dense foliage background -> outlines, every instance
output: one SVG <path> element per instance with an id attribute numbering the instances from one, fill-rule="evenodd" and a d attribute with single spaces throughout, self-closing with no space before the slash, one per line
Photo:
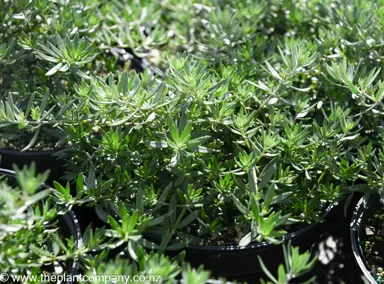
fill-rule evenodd
<path id="1" fill-rule="evenodd" d="M 94 232 L 87 228 L 86 254 L 93 249 L 119 248 L 144 265 L 142 246 L 161 251 L 181 249 L 187 245 L 247 245 L 252 242 L 274 241 L 287 233 L 320 220 L 325 209 L 355 191 L 364 192 L 366 199 L 372 193 L 383 195 L 383 105 L 384 85 L 381 67 L 383 60 L 383 1 L 346 0 L 342 1 L 263 0 L 231 1 L 218 0 L 106 1 L 80 0 L 72 1 L 24 0 L 4 1 L 0 3 L 0 147 L 21 150 L 63 148 L 58 155 L 67 162 L 68 170 L 62 178 L 68 180 L 55 183 L 56 201 L 68 210 L 74 206 L 91 206 L 107 227 Z M 84 268 L 95 266 L 93 261 L 83 256 Z"/>

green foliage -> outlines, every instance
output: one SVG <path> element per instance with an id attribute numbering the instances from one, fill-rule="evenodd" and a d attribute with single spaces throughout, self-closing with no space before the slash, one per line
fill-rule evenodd
<path id="1" fill-rule="evenodd" d="M 178 264 L 177 262 L 159 254 L 150 254 L 143 261 L 141 265 L 138 265 L 134 262 L 124 259 L 118 258 L 105 262 L 100 262 L 95 265 L 93 269 L 88 270 L 87 275 L 89 279 L 93 279 L 92 283 L 96 284 L 109 283 L 109 281 L 113 281 L 113 283 L 125 283 L 129 281 L 141 283 L 180 283 L 176 280 L 179 276 L 182 283 L 200 284 L 198 283 L 216 283 L 218 284 L 231 283 L 224 280 L 218 280 L 210 279 L 210 272 L 203 270 L 202 268 L 196 269 L 191 268 L 189 264 Z M 111 276 L 111 278 L 104 277 L 102 276 Z"/>
<path id="2" fill-rule="evenodd" d="M 384 200 L 383 169 L 383 72 L 381 68 L 384 52 L 382 2 L 354 0 L 298 1 L 256 0 L 236 1 L 219 0 L 103 1 L 78 0 L 74 1 L 0 1 L 0 147 L 23 150 L 65 147 L 59 154 L 69 167 L 63 178 L 69 179 L 68 185 L 55 184 L 54 201 L 67 210 L 75 205 L 95 207 L 95 212 L 105 223 L 105 228 L 87 229 L 80 257 L 83 267 L 89 269 L 111 249 L 120 251 L 142 266 L 146 248 L 160 251 L 181 249 L 187 245 L 237 245 L 243 247 L 255 242 L 279 243 L 282 235 L 322 219 L 323 212 L 331 204 L 336 203 L 352 191 L 362 191 L 366 197 L 378 192 Z M 209 276 L 186 267 L 180 275 L 203 282 Z M 291 272 L 299 275 L 298 267 L 279 267 L 279 277 Z M 28 187 L 22 178 L 20 186 Z M 76 194 L 70 190 L 76 183 Z M 171 276 L 177 270 L 169 269 Z"/>
<path id="3" fill-rule="evenodd" d="M 2 260 L 0 266 L 1 270 L 11 275 L 25 275 L 27 274 L 41 276 L 43 272 L 61 274 L 70 271 L 71 267 L 71 262 L 76 256 L 76 252 L 77 248 L 73 237 L 66 239 L 60 236 L 62 234 L 58 225 L 58 215 L 64 213 L 63 208 L 56 207 L 52 201 L 52 189 L 40 187 L 47 177 L 47 173 L 35 175 L 35 167 L 33 163 L 30 168 L 24 167 L 22 171 L 17 169 L 15 176 L 1 174 L 1 182 L 0 184 L 1 198 L 0 234 L 1 238 L 0 256 Z M 53 264 L 55 264 L 55 270 L 53 270 Z"/>
<path id="4" fill-rule="evenodd" d="M 307 251 L 302 254 L 300 254 L 298 247 L 292 247 L 290 241 L 287 245 L 283 245 L 283 248 L 285 263 L 279 265 L 277 274 L 277 278 L 272 274 L 264 264 L 261 258 L 259 257 L 259 261 L 262 268 L 264 272 L 270 281 L 261 280 L 261 283 L 266 284 L 266 283 L 285 284 L 291 283 L 291 281 L 300 276 L 308 272 L 311 268 L 316 260 L 316 258 L 311 258 L 311 254 Z M 316 277 L 312 277 L 312 278 L 301 283 L 313 283 Z"/>
<path id="5" fill-rule="evenodd" d="M 75 73 L 87 79 L 89 78 L 78 70 L 76 66 L 80 67 L 92 61 L 97 55 L 92 49 L 92 48 L 83 38 L 79 40 L 79 34 L 77 33 L 72 41 L 68 36 L 64 40 L 56 33 L 55 41 L 57 46 L 53 45 L 50 41 L 47 46 L 39 43 L 39 49 L 36 50 L 37 57 L 43 60 L 57 64 L 44 75 L 50 76 L 56 73 L 57 71 L 66 72 L 68 69 L 73 68 Z"/>
<path id="6" fill-rule="evenodd" d="M 236 226 L 235 237 L 230 241 L 245 246 L 254 241 L 278 242 L 278 238 L 285 234 L 294 222 L 299 227 L 321 219 L 321 214 L 329 204 L 336 202 L 361 178 L 365 165 L 356 154 L 364 144 L 365 135 L 358 127 L 363 118 L 351 116 L 351 109 L 342 107 L 339 102 L 323 98 L 319 101 L 312 101 L 305 86 L 295 86 L 299 77 L 311 73 L 318 57 L 301 45 L 290 45 L 291 56 L 279 53 L 286 67 L 278 69 L 266 62 L 264 71 L 270 87 L 263 83 L 244 79 L 238 91 L 229 78 L 223 78 L 211 71 L 211 64 L 186 56 L 169 57 L 170 71 L 162 78 L 156 78 L 147 73 L 136 75 L 124 73 L 102 79 L 98 78 L 79 86 L 78 94 L 90 106 L 87 112 L 93 124 L 71 125 L 68 132 L 73 147 L 63 152 L 64 157 L 71 157 L 69 175 L 74 179 L 85 174 L 95 179 L 91 190 L 79 189 L 74 202 L 96 204 L 105 211 L 104 220 L 123 203 L 132 213 L 139 211 L 142 217 L 150 220 L 141 232 L 149 234 L 160 250 L 180 248 L 188 244 L 206 243 L 211 238 L 215 244 L 223 244 L 225 232 Z"/>

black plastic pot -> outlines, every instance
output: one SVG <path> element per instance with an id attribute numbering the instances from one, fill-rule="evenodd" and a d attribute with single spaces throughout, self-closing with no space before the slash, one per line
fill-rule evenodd
<path id="1" fill-rule="evenodd" d="M 68 238 L 72 236 L 75 241 L 76 247 L 80 248 L 82 241 L 82 235 L 78 220 L 77 220 L 76 216 L 72 210 L 70 210 L 64 215 L 60 216 L 59 222 L 60 228 L 60 232 L 64 237 Z M 4 176 L 8 178 L 8 183 L 14 186 L 16 185 L 15 172 L 11 170 L 5 169 L 0 168 L 0 176 Z M 77 273 L 79 265 L 78 260 L 75 259 L 72 265 L 71 270 L 71 275 L 73 276 Z M 43 184 L 41 188 L 48 188 L 48 186 Z M 69 278 L 74 280 L 74 276 Z M 66 282 L 70 284 L 73 282 Z"/>
<path id="2" fill-rule="evenodd" d="M 356 260 L 358 266 L 365 277 L 371 284 L 377 284 L 374 275 L 371 271 L 371 267 L 365 259 L 363 250 L 360 244 L 361 237 L 364 232 L 364 226 L 366 223 L 368 218 L 373 215 L 380 206 L 380 201 L 378 196 L 371 196 L 368 200 L 366 206 L 365 206 L 363 197 L 357 204 L 350 224 L 350 232 L 351 244 L 352 250 Z"/>
<path id="3" fill-rule="evenodd" d="M 62 149 L 42 151 L 30 151 L 22 152 L 14 150 L 0 149 L 0 168 L 6 169 L 13 170 L 13 164 L 16 164 L 20 169 L 25 165 L 29 165 L 34 161 L 36 165 L 36 169 L 38 173 L 42 173 L 47 170 L 51 170 L 46 184 L 51 184 L 54 180 L 58 180 L 63 174 L 65 170 L 65 163 L 63 160 L 59 160 L 55 154 L 62 150 Z"/>
<path id="4" fill-rule="evenodd" d="M 282 245 L 277 245 L 266 242 L 262 242 L 244 248 L 240 248 L 236 246 L 191 246 L 186 248 L 186 260 L 190 262 L 192 266 L 198 267 L 202 263 L 207 270 L 211 270 L 214 276 L 222 276 L 239 280 L 244 280 L 249 282 L 252 280 L 257 280 L 263 273 L 258 260 L 259 255 L 267 267 L 272 271 L 276 271 L 279 264 L 284 262 L 284 258 L 283 254 Z M 321 224 L 312 224 L 294 233 L 286 235 L 283 239 L 286 243 L 291 240 L 293 245 L 299 245 L 304 250 L 310 249 L 317 240 L 321 231 Z"/>
<path id="5" fill-rule="evenodd" d="M 82 231 L 85 231 L 91 223 L 93 228 L 100 228 L 107 225 L 106 224 L 106 223 L 101 220 L 96 213 L 95 208 L 96 207 L 90 206 L 92 207 L 84 206 L 79 206 L 77 205 L 72 208 L 77 217 L 78 215 L 78 223 Z"/>
<path id="6" fill-rule="evenodd" d="M 63 235 L 68 238 L 72 236 L 73 236 L 76 244 L 76 247 L 80 247 L 82 243 L 82 234 L 76 216 L 72 210 L 71 210 L 61 217 L 59 221 L 60 226 L 60 230 Z M 79 264 L 77 258 L 72 264 L 71 273 L 72 276 L 76 275 L 79 267 Z M 70 284 L 73 282 L 66 282 Z"/>
<path id="7" fill-rule="evenodd" d="M 236 246 L 189 246 L 185 248 L 186 255 L 185 259 L 194 267 L 198 267 L 204 264 L 204 268 L 211 271 L 214 277 L 225 277 L 229 280 L 247 281 L 249 283 L 259 283 L 260 277 L 265 277 L 258 260 L 259 255 L 265 264 L 272 272 L 277 271 L 278 265 L 284 262 L 284 258 L 282 244 L 273 244 L 266 242 L 261 243 L 251 244 L 244 248 Z M 314 244 L 316 244 L 323 230 L 323 223 L 313 223 L 295 232 L 286 235 L 279 239 L 286 243 L 290 240 L 293 246 L 299 246 L 301 251 L 310 250 Z M 329 206 L 322 216 L 324 219 L 334 206 Z M 174 256 L 178 254 L 182 251 L 168 251 L 167 255 Z"/>

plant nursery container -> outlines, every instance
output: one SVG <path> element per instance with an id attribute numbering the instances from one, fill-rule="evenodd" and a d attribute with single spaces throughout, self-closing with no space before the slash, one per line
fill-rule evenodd
<path id="1" fill-rule="evenodd" d="M 74 239 L 77 248 L 80 248 L 82 241 L 82 235 L 78 220 L 72 209 L 65 214 L 61 216 L 59 220 L 60 232 L 64 237 L 68 238 L 72 236 Z M 0 168 L 0 177 L 3 176 L 7 177 L 10 185 L 16 185 L 15 172 L 11 170 Z M 70 274 L 71 273 L 72 276 L 76 275 L 78 270 L 79 264 L 77 260 L 75 260 L 72 265 Z M 41 188 L 49 188 L 45 183 Z M 72 283 L 71 281 L 66 283 Z"/>
<path id="2" fill-rule="evenodd" d="M 54 180 L 58 180 L 62 176 L 65 169 L 65 163 L 63 160 L 59 160 L 55 154 L 59 152 L 61 149 L 50 150 L 42 151 L 27 151 L 23 152 L 15 150 L 0 149 L 0 168 L 6 169 L 13 170 L 13 164 L 16 164 L 20 169 L 25 165 L 29 165 L 34 161 L 36 165 L 36 171 L 39 173 L 45 172 L 46 170 L 50 170 L 49 176 L 46 184 L 51 184 Z"/>
<path id="3" fill-rule="evenodd" d="M 300 247 L 301 252 L 311 249 L 314 244 L 318 241 L 323 229 L 323 222 L 317 222 L 308 225 L 295 232 L 287 234 L 279 239 L 283 243 L 277 244 L 272 244 L 266 241 L 259 243 L 254 243 L 242 248 L 236 245 L 230 246 L 199 246 L 195 245 L 186 247 L 184 250 L 186 254 L 185 258 L 194 268 L 204 264 L 204 268 L 211 271 L 214 277 L 225 277 L 229 280 L 247 281 L 249 283 L 259 283 L 258 279 L 263 276 L 263 272 L 258 260 L 258 256 L 260 256 L 267 268 L 271 271 L 277 271 L 278 265 L 284 262 L 284 258 L 282 244 L 291 241 L 292 245 Z M 324 220 L 334 205 L 327 207 L 322 216 Z M 166 251 L 171 256 L 175 256 L 183 251 Z"/>
<path id="4" fill-rule="evenodd" d="M 365 229 L 365 225 L 369 217 L 373 215 L 380 206 L 380 198 L 377 196 L 371 196 L 368 200 L 366 204 L 364 204 L 364 198 L 360 199 L 355 208 L 354 214 L 353 214 L 350 225 L 350 232 L 351 244 L 352 250 L 356 260 L 357 264 L 361 271 L 362 275 L 367 279 L 369 283 L 373 284 L 377 283 L 375 279 L 374 274 L 371 270 L 371 265 L 366 261 L 363 250 L 360 243 L 363 235 L 363 230 Z"/>
<path id="5" fill-rule="evenodd" d="M 93 228 L 100 228 L 106 225 L 98 216 L 95 211 L 95 207 L 91 206 L 83 206 L 75 205 L 72 210 L 78 217 L 78 223 L 80 227 L 81 231 L 85 231 L 87 227 L 91 224 Z"/>
<path id="6" fill-rule="evenodd" d="M 222 276 L 239 280 L 251 281 L 255 277 L 259 277 L 263 273 L 257 257 L 260 256 L 267 268 L 275 272 L 279 264 L 284 262 L 282 244 L 272 244 L 268 242 L 261 242 L 242 248 L 235 246 L 191 246 L 186 248 L 186 260 L 190 262 L 192 266 L 198 267 L 199 265 L 204 264 L 205 269 L 212 271 L 213 275 L 218 276 Z M 286 242 L 291 241 L 293 246 L 299 246 L 303 251 L 311 249 L 312 245 L 317 241 L 322 230 L 322 223 L 316 223 L 307 226 L 293 233 L 287 234 L 279 240 Z"/>

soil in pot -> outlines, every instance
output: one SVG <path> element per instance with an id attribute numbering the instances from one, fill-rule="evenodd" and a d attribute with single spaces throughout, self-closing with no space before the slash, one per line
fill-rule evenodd
<path id="1" fill-rule="evenodd" d="M 189 246 L 185 248 L 186 255 L 185 260 L 189 262 L 193 267 L 198 267 L 203 264 L 206 269 L 212 271 L 213 277 L 225 277 L 229 280 L 245 281 L 249 283 L 259 283 L 260 278 L 266 279 L 258 260 L 259 255 L 267 267 L 272 271 L 277 271 L 278 265 L 284 262 L 284 258 L 282 244 L 272 244 L 267 242 L 255 243 L 249 245 L 243 248 L 241 248 L 236 245 L 231 246 L 225 245 L 217 245 L 217 242 L 213 242 L 214 245 L 199 245 Z M 323 231 L 324 222 L 318 222 L 306 226 L 292 233 L 287 234 L 279 240 L 286 243 L 290 240 L 293 246 L 299 246 L 301 252 L 309 250 L 320 240 L 320 236 Z M 165 251 L 170 257 L 175 256 L 181 252 L 180 249 L 175 251 Z M 149 235 L 145 234 L 145 238 L 158 244 L 158 241 Z M 322 216 L 325 220 L 332 208 L 330 206 Z"/>
<path id="2" fill-rule="evenodd" d="M 24 148 L 28 145 L 32 138 L 31 136 L 26 134 L 22 134 L 17 136 L 17 139 L 11 139 L 1 138 L 0 141 L 0 149 L 12 150 L 19 151 Z M 44 135 L 43 139 L 40 140 L 31 148 L 35 151 L 44 151 L 53 150 L 56 148 L 57 138 L 55 138 L 49 135 Z"/>
<path id="3" fill-rule="evenodd" d="M 52 185 L 53 180 L 58 180 L 63 174 L 65 170 L 65 161 L 58 159 L 57 153 L 64 148 L 62 147 L 58 148 L 54 146 L 58 140 L 48 135 L 38 143 L 31 149 L 23 152 L 20 150 L 27 145 L 23 141 L 25 140 L 14 140 L 0 139 L 0 167 L 6 169 L 13 170 L 13 165 L 17 165 L 20 169 L 25 165 L 29 165 L 33 162 L 35 163 L 37 172 L 42 173 L 48 170 L 50 171 L 48 181 L 47 179 L 47 184 Z"/>
<path id="4" fill-rule="evenodd" d="M 384 259 L 383 240 L 382 231 L 384 224 L 384 210 L 383 206 L 380 202 L 380 197 L 372 195 L 367 201 L 362 197 L 356 206 L 355 211 L 350 224 L 350 235 L 352 251 L 354 255 L 356 263 L 359 268 L 359 271 L 366 283 L 376 284 L 377 283 L 382 283 L 384 279 L 382 272 L 384 266 L 383 257 Z"/>
<path id="5" fill-rule="evenodd" d="M 384 207 L 380 205 L 380 207 L 376 209 L 374 213 L 369 216 L 368 217 L 363 227 L 360 243 L 366 261 L 371 268 L 371 273 L 374 277 L 377 283 L 384 283 Z"/>

